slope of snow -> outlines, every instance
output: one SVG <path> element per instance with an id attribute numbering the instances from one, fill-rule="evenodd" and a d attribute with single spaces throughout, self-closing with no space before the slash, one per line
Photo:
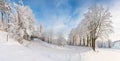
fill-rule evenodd
<path id="1" fill-rule="evenodd" d="M 32 50 L 22 46 L 18 45 L 14 45 L 16 44 L 12 45 L 0 45 L 0 61 L 41 61 L 39 60 L 46 61 L 55 61 L 51 59 L 50 58 L 43 55 L 38 54 L 37 52 L 33 51 Z"/>
<path id="2" fill-rule="evenodd" d="M 75 50 L 64 48 L 62 46 L 60 47 L 53 45 L 52 45 L 42 42 L 38 43 L 40 42 L 32 42 L 24 41 L 24 43 L 25 44 L 21 45 L 12 39 L 10 37 L 8 42 L 6 41 L 7 39 L 6 40 L 7 33 L 5 32 L 0 32 L 0 38 L 1 36 L 0 41 L 1 41 L 0 44 L 0 61 L 79 61 L 81 58 L 79 52 L 75 52 Z"/>
<path id="3" fill-rule="evenodd" d="M 41 61 L 39 60 L 46 61 L 55 61 L 46 56 L 39 54 L 37 54 L 39 53 L 29 48 L 19 44 L 18 42 L 10 38 L 8 38 L 8 42 L 6 41 L 7 39 L 7 33 L 2 31 L 0 31 L 0 61 Z"/>
<path id="4" fill-rule="evenodd" d="M 66 47 L 60 46 L 59 48 L 59 46 L 47 44 L 44 42 L 39 43 L 35 42 L 31 42 L 29 43 L 27 44 L 29 45 L 24 45 L 27 47 L 37 52 L 39 52 L 39 54 L 44 55 L 50 58 L 51 58 L 56 61 L 80 61 L 81 59 L 80 52 L 74 49 L 71 49 Z M 86 48 L 85 50 L 87 50 Z"/>
<path id="5" fill-rule="evenodd" d="M 24 41 L 24 44 L 20 45 L 22 44 L 16 43 L 18 42 L 12 39 L 10 37 L 8 43 L 6 40 L 6 34 L 8 33 L 2 32 L 0 30 L 0 61 L 120 61 L 120 50 L 116 49 L 100 49 L 98 48 L 95 53 L 91 48 L 86 47 L 74 46 L 58 46 L 49 44 L 41 41 L 35 40 L 30 42 L 28 41 Z"/>

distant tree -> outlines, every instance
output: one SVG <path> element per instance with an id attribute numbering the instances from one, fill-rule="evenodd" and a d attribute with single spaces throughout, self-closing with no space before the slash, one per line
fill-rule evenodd
<path id="1" fill-rule="evenodd" d="M 42 24 L 40 26 L 40 33 L 42 33 L 44 28 Z"/>
<path id="2" fill-rule="evenodd" d="M 42 34 L 42 36 L 44 40 L 42 41 L 45 41 L 49 43 L 52 43 L 54 35 L 54 31 L 51 29 L 47 31 L 44 31 Z"/>
<path id="3" fill-rule="evenodd" d="M 57 44 L 61 46 L 67 45 L 65 44 L 67 43 L 65 38 L 63 34 L 61 33 L 59 33 L 57 39 Z"/>
<path id="4" fill-rule="evenodd" d="M 112 46 L 112 42 L 109 38 L 108 40 L 108 48 L 111 48 Z"/>
<path id="5" fill-rule="evenodd" d="M 54 31 L 52 29 L 48 31 L 48 43 L 52 43 L 54 35 Z"/>
<path id="6" fill-rule="evenodd" d="M 76 28 L 72 29 L 69 35 L 69 44 L 71 45 L 75 45 L 75 41 L 76 29 L 74 29 Z"/>

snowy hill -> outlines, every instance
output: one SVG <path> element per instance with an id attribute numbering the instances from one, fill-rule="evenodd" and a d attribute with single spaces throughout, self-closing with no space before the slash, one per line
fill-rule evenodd
<path id="1" fill-rule="evenodd" d="M 23 45 L 22 43 L 22 45 L 13 40 L 14 39 L 8 38 L 10 39 L 8 43 L 6 40 L 6 34 L 5 32 L 1 32 L 0 30 L 0 61 L 120 61 L 120 50 L 112 49 L 97 49 L 97 50 L 95 53 L 91 48 L 76 46 L 59 46 L 48 44 L 44 42 L 38 40 L 30 42 L 26 41 L 25 40 Z"/>

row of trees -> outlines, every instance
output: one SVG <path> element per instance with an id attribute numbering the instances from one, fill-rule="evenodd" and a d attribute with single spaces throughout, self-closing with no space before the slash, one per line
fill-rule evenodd
<path id="1" fill-rule="evenodd" d="M 111 48 L 113 45 L 112 41 L 108 39 L 108 41 L 97 41 L 96 43 L 98 48 Z"/>
<path id="2" fill-rule="evenodd" d="M 0 29 L 7 32 L 8 33 L 7 38 L 8 41 L 8 35 L 14 38 L 21 43 L 22 43 L 22 39 L 23 39 L 25 35 L 27 35 L 31 36 L 35 30 L 35 24 L 36 20 L 34 15 L 30 7 L 29 6 L 25 6 L 22 1 L 23 0 L 19 0 L 19 3 L 11 3 L 11 1 L 9 0 L 6 1 L 2 0 L 0 2 L 0 6 L 1 18 L 2 16 L 1 20 Z"/>
<path id="3" fill-rule="evenodd" d="M 80 22 L 76 28 L 71 30 L 71 32 L 69 36 L 70 44 L 75 45 L 84 45 L 89 46 L 93 48 L 94 51 L 95 49 L 96 41 L 99 40 L 103 40 L 108 38 L 110 32 L 111 34 L 112 30 L 112 24 L 111 26 L 112 22 L 110 19 L 111 15 L 108 9 L 105 9 L 103 6 L 95 5 L 89 8 L 87 13 L 84 14 L 84 19 Z"/>
<path id="4" fill-rule="evenodd" d="M 67 44 L 67 40 L 65 39 L 64 34 L 60 32 L 61 33 L 55 33 L 54 30 L 49 30 L 42 32 L 41 36 L 43 38 L 41 40 L 49 43 L 59 45 L 63 45 Z"/>

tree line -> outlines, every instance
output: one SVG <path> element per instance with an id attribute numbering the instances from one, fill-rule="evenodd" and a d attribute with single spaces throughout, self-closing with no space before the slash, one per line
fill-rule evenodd
<path id="1" fill-rule="evenodd" d="M 88 46 L 93 48 L 93 50 L 95 50 L 96 42 L 97 40 L 101 40 L 108 39 L 109 35 L 109 34 L 113 32 L 112 27 L 113 29 L 112 24 L 112 22 L 110 18 L 111 18 L 111 15 L 108 8 L 107 9 L 105 8 L 101 5 L 95 5 L 91 7 L 87 10 L 89 11 L 85 13 L 84 16 L 84 17 L 81 21 L 76 28 L 72 29 L 69 36 L 69 40 L 70 40 L 69 44 L 74 45 L 79 45 Z"/>

